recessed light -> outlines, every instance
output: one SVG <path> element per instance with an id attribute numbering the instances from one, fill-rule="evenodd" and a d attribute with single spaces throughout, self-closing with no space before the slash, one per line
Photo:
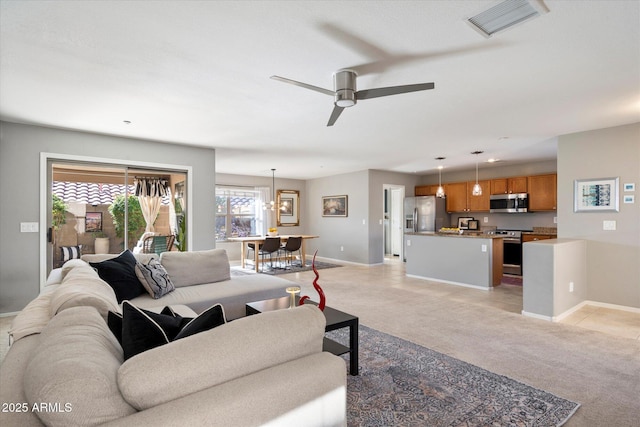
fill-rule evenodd
<path id="1" fill-rule="evenodd" d="M 127 120 L 124 120 L 123 123 L 128 125 L 131 124 L 131 121 Z"/>

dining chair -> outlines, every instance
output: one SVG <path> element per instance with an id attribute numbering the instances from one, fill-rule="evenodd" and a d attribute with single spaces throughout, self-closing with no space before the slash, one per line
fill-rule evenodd
<path id="1" fill-rule="evenodd" d="M 299 252 L 300 256 L 300 266 L 303 267 L 302 262 L 302 254 L 301 250 L 302 242 L 302 236 L 293 236 L 289 237 L 284 245 L 282 245 L 280 249 L 285 253 L 285 260 L 290 269 L 293 264 L 293 255 L 295 251 Z"/>
<path id="2" fill-rule="evenodd" d="M 279 252 L 281 245 L 281 241 L 280 237 L 267 237 L 264 242 L 258 250 L 259 255 L 261 256 L 261 262 L 262 266 L 261 271 L 265 271 L 264 270 L 265 255 L 269 255 L 270 263 L 270 267 L 273 271 L 273 253 Z"/>

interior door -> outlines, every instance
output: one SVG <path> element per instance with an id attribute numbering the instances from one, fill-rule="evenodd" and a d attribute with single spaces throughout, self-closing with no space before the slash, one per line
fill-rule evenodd
<path id="1" fill-rule="evenodd" d="M 403 223 L 402 218 L 403 196 L 403 188 L 392 188 L 391 192 L 391 248 L 393 256 L 402 256 Z"/>

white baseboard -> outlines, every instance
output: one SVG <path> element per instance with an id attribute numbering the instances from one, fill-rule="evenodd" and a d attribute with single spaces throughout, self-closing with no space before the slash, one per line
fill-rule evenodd
<path id="1" fill-rule="evenodd" d="M 640 314 L 640 308 L 620 305 L 608 303 L 593 301 L 585 301 L 586 304 L 598 307 L 614 309 L 618 310 L 631 312 Z"/>
<path id="2" fill-rule="evenodd" d="M 559 322 L 586 306 L 592 306 L 612 309 L 636 313 L 640 314 L 640 308 L 619 305 L 615 304 L 599 302 L 595 301 L 585 300 L 562 313 L 556 316 L 548 316 L 524 311 L 520 312 L 525 316 L 553 322 Z"/>
<path id="3" fill-rule="evenodd" d="M 0 313 L 0 317 L 10 317 L 15 316 L 20 313 L 18 312 L 10 312 L 6 313 Z"/>
<path id="4" fill-rule="evenodd" d="M 448 284 L 465 287 L 486 291 L 492 290 L 494 288 L 488 288 L 476 285 L 452 281 L 442 280 L 442 279 L 420 276 L 416 275 L 406 274 L 407 277 L 415 278 L 419 279 Z"/>
<path id="5" fill-rule="evenodd" d="M 317 257 L 315 258 L 319 261 L 337 264 L 346 264 L 359 266 L 363 266 L 367 267 L 375 265 L 382 265 L 380 264 L 369 264 L 359 263 L 337 259 L 322 257 Z M 313 259 L 313 254 L 309 255 L 308 253 L 306 256 L 307 261 L 309 261 Z"/>
<path id="6" fill-rule="evenodd" d="M 541 320 L 549 321 L 553 321 L 553 319 L 551 316 L 547 316 L 529 312 L 522 310 L 521 313 L 524 316 L 533 318 Z"/>

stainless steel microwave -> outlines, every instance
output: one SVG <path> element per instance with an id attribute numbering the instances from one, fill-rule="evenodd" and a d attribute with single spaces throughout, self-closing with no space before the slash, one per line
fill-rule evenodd
<path id="1" fill-rule="evenodd" d="M 521 213 L 528 212 L 528 193 L 519 193 L 515 194 L 508 194 L 490 195 L 490 213 Z"/>

